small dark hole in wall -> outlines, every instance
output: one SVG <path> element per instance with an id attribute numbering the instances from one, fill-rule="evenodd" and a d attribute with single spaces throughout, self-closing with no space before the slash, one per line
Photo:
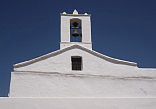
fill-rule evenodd
<path id="1" fill-rule="evenodd" d="M 71 57 L 72 65 L 72 70 L 82 70 L 82 57 L 77 56 L 73 56 Z"/>

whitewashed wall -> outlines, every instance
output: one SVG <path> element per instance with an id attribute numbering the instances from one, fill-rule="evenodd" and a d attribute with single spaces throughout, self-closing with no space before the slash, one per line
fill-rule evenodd
<path id="1" fill-rule="evenodd" d="M 12 80 L 10 81 L 14 81 L 11 83 L 10 96 L 13 97 L 156 97 L 156 80 L 151 79 L 137 78 L 129 78 L 117 77 L 105 76 L 101 77 L 97 76 L 79 75 L 66 75 L 60 74 L 40 73 L 20 72 L 16 72 L 12 73 Z"/>
<path id="2" fill-rule="evenodd" d="M 57 55 L 29 65 L 23 67 L 15 68 L 11 75 L 11 79 L 10 96 L 13 97 L 156 97 L 156 69 L 141 69 L 134 66 L 125 65 L 121 64 L 116 64 L 103 59 L 98 57 L 83 50 L 77 48 L 69 50 Z M 71 56 L 82 56 L 83 64 L 83 71 L 71 71 Z"/>
<path id="3" fill-rule="evenodd" d="M 54 56 L 48 58 L 34 63 L 23 67 L 15 68 L 13 69 L 16 71 L 27 71 L 50 72 L 70 73 L 74 73 L 91 74 L 106 74 L 111 75 L 112 73 L 117 75 L 121 74 L 125 73 L 123 74 L 129 75 L 130 70 L 132 73 L 132 74 L 136 75 L 137 67 L 133 66 L 126 65 L 120 64 L 116 64 L 103 59 L 98 57 L 83 50 L 78 48 L 74 48 L 63 52 Z M 75 71 L 73 72 L 71 68 L 71 56 L 80 56 L 82 57 L 83 65 L 83 70 L 81 71 Z"/>
<path id="4" fill-rule="evenodd" d="M 156 109 L 156 98 L 0 98 L 0 108 L 3 109 Z"/>

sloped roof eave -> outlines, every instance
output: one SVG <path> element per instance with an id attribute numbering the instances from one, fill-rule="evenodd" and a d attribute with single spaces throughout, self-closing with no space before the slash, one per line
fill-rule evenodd
<path id="1" fill-rule="evenodd" d="M 71 49 L 78 48 L 85 51 L 90 53 L 94 55 L 104 59 L 108 61 L 110 61 L 117 64 L 121 64 L 133 66 L 137 66 L 137 63 L 133 62 L 126 61 L 117 59 L 104 55 L 93 50 L 88 49 L 83 47 L 79 45 L 75 45 L 62 49 L 49 53 L 33 59 L 26 61 L 16 64 L 13 65 L 14 68 L 22 67 L 28 65 L 39 61 L 50 57 L 53 56 L 57 55 L 58 54 L 66 51 Z"/>

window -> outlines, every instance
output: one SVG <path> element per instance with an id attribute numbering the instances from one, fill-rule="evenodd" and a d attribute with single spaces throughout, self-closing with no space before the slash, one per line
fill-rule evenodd
<path id="1" fill-rule="evenodd" d="M 79 56 L 72 56 L 71 58 L 72 66 L 72 70 L 82 70 L 82 58 Z"/>

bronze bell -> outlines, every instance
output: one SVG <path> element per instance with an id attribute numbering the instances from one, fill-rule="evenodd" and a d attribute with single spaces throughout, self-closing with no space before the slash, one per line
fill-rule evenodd
<path id="1" fill-rule="evenodd" d="M 77 28 L 78 27 L 78 23 L 77 22 L 73 22 L 72 24 L 74 28 Z"/>
<path id="2" fill-rule="evenodd" d="M 74 29 L 72 35 L 72 36 L 76 37 L 79 36 L 78 30 L 76 29 Z"/>
<path id="3" fill-rule="evenodd" d="M 71 27 L 73 30 L 72 36 L 76 37 L 80 35 L 78 31 L 80 28 L 78 25 L 80 24 L 76 22 L 73 22 L 72 25 L 72 27 Z"/>

